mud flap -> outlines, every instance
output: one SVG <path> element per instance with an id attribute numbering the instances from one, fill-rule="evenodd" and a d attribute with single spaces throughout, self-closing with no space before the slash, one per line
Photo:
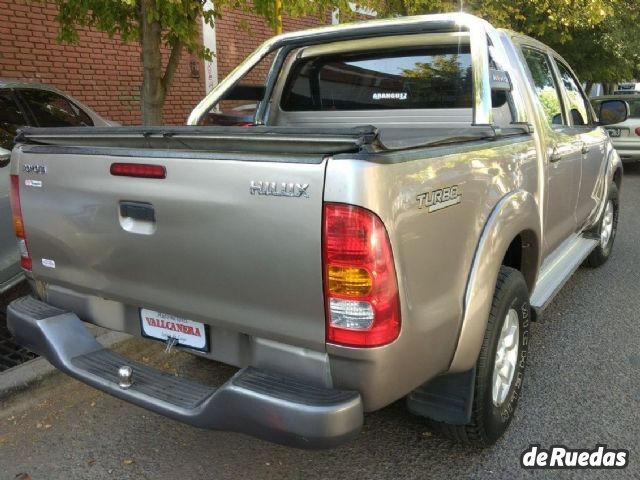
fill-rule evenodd
<path id="1" fill-rule="evenodd" d="M 454 425 L 464 425 L 470 422 L 473 404 L 476 367 L 465 372 L 440 376 L 412 391 L 407 397 L 407 406 L 412 413 L 429 418 L 433 420 Z"/>
<path id="2" fill-rule="evenodd" d="M 533 306 L 532 305 L 530 309 L 531 317 L 531 321 L 534 322 L 542 322 L 543 318 L 543 309 L 539 307 Z"/>

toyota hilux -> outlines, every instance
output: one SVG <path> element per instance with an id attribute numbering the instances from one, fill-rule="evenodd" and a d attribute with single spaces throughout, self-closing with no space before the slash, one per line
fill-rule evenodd
<path id="1" fill-rule="evenodd" d="M 409 410 L 452 439 L 478 445 L 492 445 L 507 428 L 522 391 L 531 325 L 579 265 L 600 266 L 610 257 L 616 233 L 622 175 L 621 162 L 598 118 L 619 124 L 629 113 L 624 100 L 606 100 L 594 111 L 569 65 L 554 51 L 532 38 L 495 28 L 480 18 L 459 13 L 380 20 L 288 33 L 266 41 L 198 104 L 185 127 L 128 127 L 81 129 L 26 128 L 19 133 L 10 166 L 13 219 L 23 267 L 34 293 L 10 304 L 7 323 L 19 343 L 37 352 L 70 376 L 129 402 L 198 427 L 241 432 L 280 443 L 307 448 L 334 447 L 357 436 L 367 413 L 404 398 Z M 157 370 L 101 346 L 87 330 L 82 321 L 177 346 L 195 354 L 239 368 L 223 385 L 205 384 Z M 251 122 L 230 123 L 225 114 L 252 104 Z M 222 114 L 227 126 L 215 125 Z"/>

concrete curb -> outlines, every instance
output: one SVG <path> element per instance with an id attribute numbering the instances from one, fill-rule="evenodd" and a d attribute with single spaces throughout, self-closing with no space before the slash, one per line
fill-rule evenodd
<path id="1" fill-rule="evenodd" d="M 43 357 L 38 357 L 8 370 L 4 372 L 0 373 L 0 400 L 17 391 L 25 389 L 34 383 L 53 373 L 59 371 Z M 94 327 L 96 338 L 104 347 L 109 348 L 115 345 L 134 338 L 134 337 L 128 334 L 100 329 Z"/>

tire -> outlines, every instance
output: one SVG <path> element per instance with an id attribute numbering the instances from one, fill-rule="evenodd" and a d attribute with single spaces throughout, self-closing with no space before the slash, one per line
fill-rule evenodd
<path id="1" fill-rule="evenodd" d="M 431 422 L 432 427 L 451 440 L 460 443 L 481 447 L 486 447 L 494 444 L 506 430 L 511 421 L 520 396 L 527 359 L 530 318 L 529 294 L 524 278 L 520 272 L 508 267 L 502 266 L 500 270 L 485 334 L 476 367 L 472 413 L 470 422 L 465 425 L 452 425 L 440 422 Z M 512 326 L 515 321 L 518 326 L 518 347 L 514 357 L 512 353 L 510 358 L 516 358 L 512 376 L 507 389 L 494 391 L 494 370 L 497 364 L 497 350 L 503 327 L 507 323 Z"/>
<path id="2" fill-rule="evenodd" d="M 609 188 L 609 194 L 607 198 L 607 202 L 600 218 L 596 232 L 597 236 L 600 240 L 597 247 L 591 253 L 584 262 L 585 265 L 592 268 L 596 268 L 606 263 L 611 254 L 617 231 L 618 218 L 619 212 L 619 193 L 616 184 L 612 183 Z M 611 232 L 607 235 L 603 235 L 607 230 L 608 224 Z M 608 209 L 611 207 L 610 215 L 608 215 Z"/>

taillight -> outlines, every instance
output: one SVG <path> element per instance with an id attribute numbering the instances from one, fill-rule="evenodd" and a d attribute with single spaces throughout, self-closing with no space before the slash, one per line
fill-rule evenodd
<path id="1" fill-rule="evenodd" d="M 21 267 L 27 270 L 32 270 L 32 261 L 26 239 L 26 234 L 22 215 L 19 190 L 20 185 L 19 176 L 17 175 L 10 175 L 10 197 L 13 225 L 17 239 L 18 247 L 21 259 Z"/>
<path id="2" fill-rule="evenodd" d="M 166 178 L 166 168 L 161 165 L 127 163 L 113 163 L 110 168 L 110 173 L 115 176 L 125 176 L 143 178 L 162 179 Z"/>
<path id="3" fill-rule="evenodd" d="M 635 129 L 635 134 L 638 136 L 640 136 L 640 127 L 639 127 Z"/>
<path id="4" fill-rule="evenodd" d="M 323 244 L 324 289 L 326 306 L 327 342 L 358 347 L 373 347 L 388 344 L 397 338 L 400 332 L 400 313 L 398 288 L 390 242 L 382 221 L 373 213 L 363 208 L 344 204 L 326 203 L 324 207 Z"/>

